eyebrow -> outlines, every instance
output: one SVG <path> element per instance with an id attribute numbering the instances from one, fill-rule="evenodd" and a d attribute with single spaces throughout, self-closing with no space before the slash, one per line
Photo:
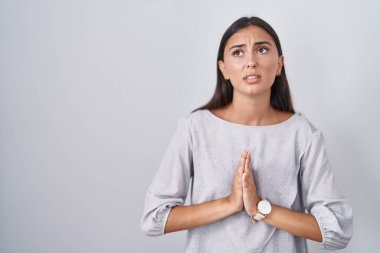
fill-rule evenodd
<path id="1" fill-rule="evenodd" d="M 255 47 L 257 45 L 267 44 L 271 46 L 273 45 L 267 41 L 258 41 L 254 43 Z M 232 48 L 237 48 L 244 47 L 247 45 L 245 44 L 235 44 L 237 45 L 233 45 L 229 50 L 234 49 Z"/>

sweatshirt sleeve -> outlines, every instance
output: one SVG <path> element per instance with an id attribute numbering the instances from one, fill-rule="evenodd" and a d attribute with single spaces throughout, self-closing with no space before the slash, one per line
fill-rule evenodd
<path id="1" fill-rule="evenodd" d="M 312 214 L 316 218 L 322 234 L 323 240 L 320 244 L 324 249 L 333 250 L 346 248 L 352 236 L 353 230 L 353 219 L 352 208 L 348 200 L 343 197 L 337 190 L 325 146 L 325 141 L 321 130 L 316 130 L 309 140 L 304 153 L 301 159 L 301 173 L 303 201 L 308 212 Z"/>
<path id="2" fill-rule="evenodd" d="M 188 190 L 190 180 L 193 174 L 192 147 L 192 142 L 188 118 L 180 118 L 177 122 L 177 127 L 170 141 L 159 167 L 146 193 L 143 214 L 140 221 L 140 226 L 143 232 L 148 236 L 159 236 L 164 235 L 164 230 L 169 213 L 172 207 L 184 204 Z"/>

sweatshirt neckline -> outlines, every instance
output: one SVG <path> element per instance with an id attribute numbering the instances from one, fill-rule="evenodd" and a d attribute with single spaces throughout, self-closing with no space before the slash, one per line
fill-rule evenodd
<path id="1" fill-rule="evenodd" d="M 251 129 L 267 129 L 285 126 L 286 125 L 288 124 L 296 118 L 297 112 L 293 113 L 294 114 L 287 119 L 281 122 L 275 124 L 269 125 L 257 126 L 251 125 L 247 125 L 236 123 L 229 121 L 223 119 L 219 117 L 212 113 L 209 109 L 205 109 L 206 114 L 207 114 L 216 121 L 228 126 L 244 128 Z"/>

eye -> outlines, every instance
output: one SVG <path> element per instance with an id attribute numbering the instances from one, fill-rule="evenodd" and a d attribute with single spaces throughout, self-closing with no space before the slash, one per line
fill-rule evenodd
<path id="1" fill-rule="evenodd" d="M 265 47 L 260 47 L 257 51 L 261 54 L 265 54 L 266 53 L 270 50 L 269 49 Z"/>
<path id="2" fill-rule="evenodd" d="M 232 55 L 235 56 L 242 56 L 243 55 L 243 51 L 241 50 L 237 50 L 233 51 Z"/>

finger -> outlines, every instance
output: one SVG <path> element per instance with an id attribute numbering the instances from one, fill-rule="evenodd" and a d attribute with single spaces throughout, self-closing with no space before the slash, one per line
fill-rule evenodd
<path id="1" fill-rule="evenodd" d="M 243 171 L 242 165 L 242 161 L 239 161 L 238 167 L 236 169 L 235 176 L 241 176 L 241 175 Z"/>
<path id="2" fill-rule="evenodd" d="M 250 173 L 250 165 L 249 167 L 250 161 L 248 156 L 247 159 L 245 161 L 245 171 L 246 173 Z"/>
<path id="3" fill-rule="evenodd" d="M 242 179 L 240 175 L 237 180 L 238 189 L 239 188 L 243 187 L 242 186 Z"/>
<path id="4" fill-rule="evenodd" d="M 244 168 L 245 166 L 245 159 L 246 161 L 245 156 L 245 151 L 243 151 L 241 155 L 241 157 L 239 165 L 239 175 L 241 176 L 243 172 L 244 174 L 245 168 Z"/>
<path id="5" fill-rule="evenodd" d="M 249 152 L 247 160 L 247 164 L 246 169 L 247 167 L 247 172 L 250 174 L 252 174 L 252 166 L 251 159 L 251 155 Z"/>
<path id="6" fill-rule="evenodd" d="M 253 186 L 255 184 L 253 175 L 252 166 L 251 160 L 251 156 L 249 153 L 249 156 L 247 160 L 246 170 L 247 174 L 247 178 L 251 183 L 252 181 Z"/>
<path id="7" fill-rule="evenodd" d="M 242 184 L 243 188 L 247 188 L 248 186 L 247 178 L 247 174 L 245 172 L 242 176 Z"/>

